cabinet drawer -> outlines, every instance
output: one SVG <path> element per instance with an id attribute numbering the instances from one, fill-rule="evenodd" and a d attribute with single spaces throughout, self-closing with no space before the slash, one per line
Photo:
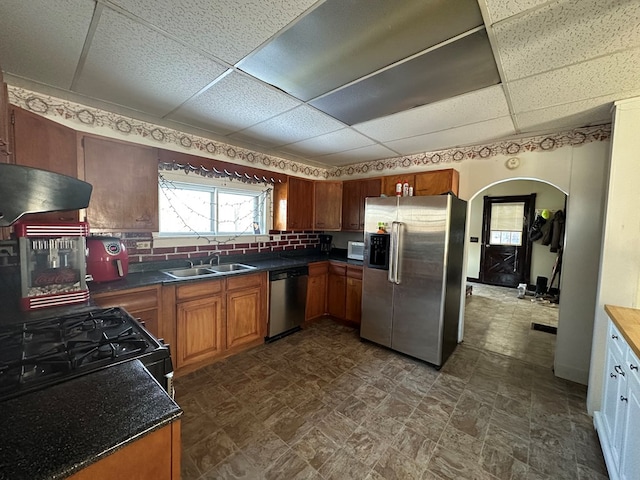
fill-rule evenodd
<path id="1" fill-rule="evenodd" d="M 213 281 L 205 281 L 176 287 L 176 299 L 178 302 L 205 296 L 212 294 L 218 293 L 222 291 L 222 280 L 217 280 Z"/>
<path id="2" fill-rule="evenodd" d="M 265 273 L 258 273 L 260 274 L 245 275 L 233 277 L 227 279 L 227 290 L 233 290 L 240 289 L 257 286 L 261 286 Z"/>
<path id="3" fill-rule="evenodd" d="M 359 279 L 361 280 L 362 279 L 363 271 L 362 267 L 358 266 L 348 265 L 347 264 L 346 275 L 349 278 Z"/>
<path id="4" fill-rule="evenodd" d="M 629 377 L 630 375 L 629 381 L 634 381 L 638 384 L 640 384 L 640 370 L 639 372 L 640 365 L 640 361 L 631 348 L 628 348 L 627 352 L 626 361 L 626 368 L 629 372 Z"/>
<path id="5" fill-rule="evenodd" d="M 334 275 L 345 276 L 346 274 L 346 265 L 344 264 L 340 264 L 332 262 L 330 262 L 329 267 L 329 273 Z"/>
<path id="6" fill-rule="evenodd" d="M 315 262 L 317 263 L 312 263 L 308 265 L 308 273 L 310 277 L 315 276 L 322 275 L 328 272 L 328 262 Z"/>
<path id="7" fill-rule="evenodd" d="M 124 308 L 128 311 L 146 310 L 150 309 L 157 308 L 159 292 L 157 287 L 149 289 L 138 289 L 116 292 L 105 293 L 92 295 L 95 303 L 102 307 L 111 307 L 120 306 Z"/>
<path id="8" fill-rule="evenodd" d="M 625 359 L 627 348 L 626 342 L 624 338 L 615 325 L 611 320 L 609 324 L 608 340 L 607 340 L 609 348 L 612 348 L 615 356 L 621 360 Z"/>

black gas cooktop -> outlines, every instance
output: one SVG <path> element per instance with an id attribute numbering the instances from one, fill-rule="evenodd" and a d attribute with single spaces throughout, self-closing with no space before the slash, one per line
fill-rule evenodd
<path id="1" fill-rule="evenodd" d="M 21 324 L 0 327 L 0 401 L 67 380 L 119 363 L 137 358 L 147 365 L 152 365 L 163 364 L 158 375 L 153 374 L 166 389 L 162 378 L 172 370 L 168 348 L 153 337 L 132 317 L 124 309 L 116 308 L 97 309 L 86 312 Z"/>

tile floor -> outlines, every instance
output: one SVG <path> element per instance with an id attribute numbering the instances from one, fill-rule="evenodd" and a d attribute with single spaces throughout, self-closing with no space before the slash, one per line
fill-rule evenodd
<path id="1" fill-rule="evenodd" d="M 312 479 L 316 480 L 449 479 L 570 479 L 591 480 L 607 478 L 599 444 L 585 406 L 586 387 L 554 378 L 545 355 L 554 345 L 550 340 L 537 347 L 535 337 L 552 334 L 537 332 L 527 341 L 524 330 L 517 329 L 522 307 L 505 294 L 489 307 L 480 290 L 474 288 L 474 298 L 466 298 L 472 315 L 467 322 L 469 341 L 459 346 L 441 370 L 361 340 L 356 331 L 325 319 L 301 332 L 222 361 L 176 380 L 177 400 L 185 411 L 182 422 L 182 479 Z M 517 344 L 528 353 L 509 347 L 501 353 L 494 353 L 515 342 L 502 342 L 504 335 L 517 335 Z"/>

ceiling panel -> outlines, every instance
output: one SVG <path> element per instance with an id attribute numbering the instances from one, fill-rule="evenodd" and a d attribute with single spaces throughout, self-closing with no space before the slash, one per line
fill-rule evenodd
<path id="1" fill-rule="evenodd" d="M 509 83 L 514 113 L 524 112 L 617 93 L 620 98 L 622 92 L 636 92 L 640 94 L 640 48 L 599 58 L 571 66 L 565 69 L 555 70 Z"/>
<path id="2" fill-rule="evenodd" d="M 290 144 L 282 148 L 283 151 L 294 154 L 312 157 L 345 150 L 350 150 L 374 144 L 373 140 L 350 129 L 346 128 L 313 138 Z"/>
<path id="3" fill-rule="evenodd" d="M 36 80 L 41 83 L 66 89 L 70 88 L 94 11 L 94 3 L 86 0 L 52 0 L 45 3 L 20 0 L 2 0 L 0 7 L 0 64 L 4 70 L 18 76 Z"/>
<path id="4" fill-rule="evenodd" d="M 349 1 L 327 1 L 275 39 L 238 64 L 241 69 L 262 80 L 306 101 L 481 25 L 482 19 L 476 0 L 432 0 L 428 2 L 390 2 L 386 0 L 353 0 Z"/>
<path id="5" fill-rule="evenodd" d="M 510 117 L 503 117 L 475 124 L 467 125 L 433 133 L 390 142 L 386 142 L 386 145 L 404 155 L 408 155 L 421 152 L 438 150 L 458 146 L 472 145 L 477 142 L 492 141 L 497 139 L 515 134 L 515 129 L 512 121 Z"/>
<path id="6" fill-rule="evenodd" d="M 396 157 L 397 157 L 399 153 L 380 145 L 372 145 L 351 150 L 328 155 L 315 157 L 314 159 L 329 166 L 342 166 L 356 163 Z"/>
<path id="7" fill-rule="evenodd" d="M 455 96 L 499 83 L 500 79 L 485 30 L 481 30 L 417 57 L 393 68 L 382 72 L 308 103 L 347 124 L 351 125 Z"/>
<path id="8" fill-rule="evenodd" d="M 387 141 L 420 135 L 480 121 L 509 115 L 509 110 L 501 84 L 500 84 L 420 107 L 401 112 L 385 117 L 354 125 L 355 129 L 379 141 Z"/>
<path id="9" fill-rule="evenodd" d="M 255 49 L 315 4 L 318 0 L 271 0 L 267 2 L 258 0 L 114 0 L 110 2 L 121 6 L 128 11 L 196 47 L 210 53 L 232 65 Z"/>
<path id="10" fill-rule="evenodd" d="M 502 66 L 507 80 L 514 80 L 538 73 L 570 65 L 603 55 L 634 47 L 640 46 L 640 38 L 638 34 L 640 22 L 640 2 L 624 0 L 567 0 L 562 2 L 553 2 L 546 6 L 533 12 L 505 21 L 494 27 L 494 33 L 499 46 Z"/>
<path id="11" fill-rule="evenodd" d="M 612 116 L 611 109 L 614 101 L 621 98 L 617 95 L 612 95 L 550 107 L 538 110 L 520 113 L 516 116 L 519 127 L 524 130 L 532 132 L 539 131 L 554 131 L 582 126 L 602 124 L 611 122 Z"/>
<path id="12" fill-rule="evenodd" d="M 549 2 L 549 0 L 478 0 L 481 2 L 486 4 L 490 17 L 491 22 L 494 23 L 506 18 L 539 6 Z"/>
<path id="13" fill-rule="evenodd" d="M 190 51 L 181 45 L 109 9 L 104 9 L 83 69 L 78 81 L 77 90 L 83 94 L 157 115 L 163 116 L 181 104 L 204 87 L 215 78 L 225 72 L 226 68 L 195 52 Z"/>
<path id="14" fill-rule="evenodd" d="M 300 102 L 281 92 L 240 73 L 231 72 L 200 95 L 191 99 L 170 115 L 167 118 L 208 130 L 226 134 L 241 130 L 270 118 L 300 105 Z"/>
<path id="15" fill-rule="evenodd" d="M 254 139 L 270 146 L 275 146 L 293 143 L 344 128 L 343 124 L 306 105 L 303 105 L 238 133 L 234 133 L 229 137 L 244 140 Z"/>

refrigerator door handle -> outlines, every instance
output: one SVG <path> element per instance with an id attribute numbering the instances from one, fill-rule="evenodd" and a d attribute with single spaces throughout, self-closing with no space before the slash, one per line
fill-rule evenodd
<path id="1" fill-rule="evenodd" d="M 392 222 L 392 242 L 393 246 L 391 250 L 393 257 L 393 283 L 400 284 L 399 275 L 400 247 L 399 249 L 401 227 L 402 223 L 400 222 Z"/>
<path id="2" fill-rule="evenodd" d="M 395 282 L 395 267 L 396 269 L 395 256 L 396 244 L 395 227 L 397 222 L 392 222 L 391 227 L 390 239 L 389 250 L 389 257 L 388 280 L 391 284 Z"/>

